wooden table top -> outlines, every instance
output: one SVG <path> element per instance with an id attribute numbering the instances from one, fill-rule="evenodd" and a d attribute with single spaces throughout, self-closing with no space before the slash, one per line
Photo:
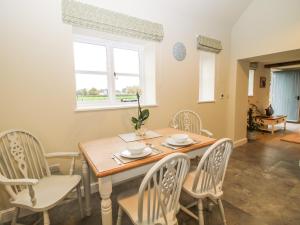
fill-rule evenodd
<path id="1" fill-rule="evenodd" d="M 163 128 L 163 129 L 154 130 L 163 136 L 151 139 L 140 141 L 149 144 L 153 144 L 154 148 L 158 149 L 162 151 L 162 153 L 155 155 L 147 157 L 131 162 L 125 164 L 119 165 L 112 158 L 112 154 L 119 152 L 124 149 L 125 149 L 128 143 L 124 141 L 118 136 L 108 138 L 104 138 L 91 141 L 83 143 L 79 143 L 79 148 L 82 153 L 88 162 L 94 173 L 98 177 L 103 177 L 111 175 L 134 168 L 150 163 L 157 161 L 169 154 L 176 152 L 187 152 L 204 147 L 211 145 L 217 140 L 212 138 L 211 138 L 192 133 L 186 132 L 185 133 L 198 143 L 192 145 L 174 150 L 167 147 L 161 146 L 161 144 L 165 139 L 171 135 L 178 133 L 183 133 L 183 131 L 178 130 L 173 128 Z"/>
<path id="2" fill-rule="evenodd" d="M 266 120 L 275 120 L 284 118 L 288 117 L 285 115 L 275 115 L 271 116 L 256 116 L 256 118 Z"/>

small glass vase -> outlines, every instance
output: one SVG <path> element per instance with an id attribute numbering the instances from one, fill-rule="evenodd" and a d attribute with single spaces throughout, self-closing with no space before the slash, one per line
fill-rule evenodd
<path id="1" fill-rule="evenodd" d="M 140 128 L 135 130 L 136 137 L 137 136 L 138 136 L 142 137 L 146 135 L 146 129 L 144 127 L 140 127 Z"/>

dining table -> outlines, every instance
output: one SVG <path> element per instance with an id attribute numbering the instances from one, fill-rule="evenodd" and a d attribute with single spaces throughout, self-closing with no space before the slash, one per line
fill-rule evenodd
<path id="1" fill-rule="evenodd" d="M 123 163 L 123 162 L 115 158 L 115 154 L 127 148 L 128 143 L 119 136 L 105 138 L 101 138 L 81 143 L 79 143 L 79 148 L 82 155 L 82 170 L 85 201 L 85 212 L 87 216 L 91 215 L 91 197 L 90 170 L 94 174 L 97 179 L 99 192 L 101 200 L 101 209 L 102 225 L 112 225 L 112 206 L 111 195 L 113 190 L 113 186 L 137 177 L 144 175 L 158 161 L 168 155 L 177 152 L 181 152 L 187 154 L 191 159 L 198 156 L 201 157 L 210 146 L 215 143 L 216 139 L 189 132 L 184 131 L 173 128 L 164 128 L 153 130 L 160 136 L 153 138 L 140 140 L 139 142 L 143 142 L 148 146 L 152 148 L 156 153 L 139 159 Z M 170 145 L 165 145 L 165 140 L 175 134 L 181 134 L 183 133 L 187 134 L 193 141 L 191 145 L 175 148 Z"/>

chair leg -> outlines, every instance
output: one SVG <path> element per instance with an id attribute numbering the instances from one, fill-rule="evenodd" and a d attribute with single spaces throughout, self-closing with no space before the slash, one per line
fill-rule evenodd
<path id="1" fill-rule="evenodd" d="M 198 201 L 198 215 L 199 225 L 204 225 L 204 212 L 203 201 L 204 200 L 200 199 Z"/>
<path id="2" fill-rule="evenodd" d="M 83 210 L 82 201 L 81 186 L 79 183 L 76 188 L 77 190 L 77 194 L 80 211 L 81 217 L 82 218 L 84 217 Z"/>
<path id="3" fill-rule="evenodd" d="M 121 225 L 123 212 L 122 208 L 119 206 L 118 213 L 117 221 L 116 225 Z"/>
<path id="4" fill-rule="evenodd" d="M 220 209 L 221 215 L 224 225 L 228 224 L 226 222 L 226 220 L 223 206 L 221 199 L 218 199 L 218 204 Z"/>
<path id="5" fill-rule="evenodd" d="M 43 215 L 44 225 L 50 225 L 50 221 L 48 211 L 43 211 Z"/>
<path id="6" fill-rule="evenodd" d="M 15 210 L 14 215 L 12 220 L 11 225 L 17 225 L 17 219 L 19 215 L 20 211 L 20 208 L 16 207 Z"/>

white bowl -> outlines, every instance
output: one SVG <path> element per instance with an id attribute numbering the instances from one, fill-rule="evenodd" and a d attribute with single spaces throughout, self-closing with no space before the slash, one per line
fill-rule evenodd
<path id="1" fill-rule="evenodd" d="M 179 143 L 183 143 L 187 141 L 189 137 L 187 134 L 174 134 L 176 135 L 172 135 L 171 137 L 175 142 Z"/>
<path id="2" fill-rule="evenodd" d="M 143 143 L 139 142 L 130 142 L 129 144 L 128 142 L 127 149 L 130 153 L 134 155 L 141 154 L 146 147 L 147 146 Z"/>

